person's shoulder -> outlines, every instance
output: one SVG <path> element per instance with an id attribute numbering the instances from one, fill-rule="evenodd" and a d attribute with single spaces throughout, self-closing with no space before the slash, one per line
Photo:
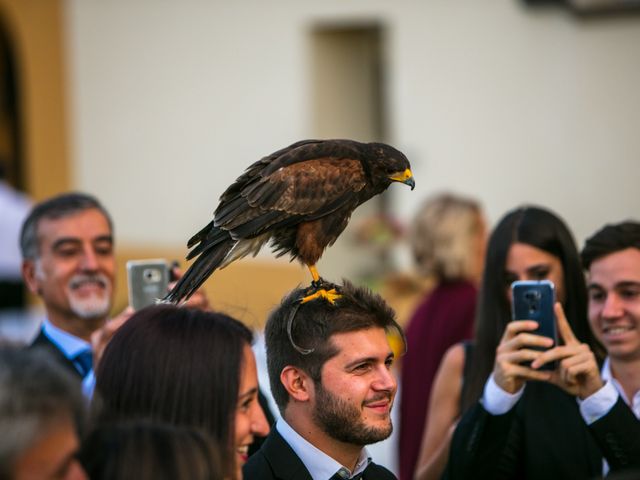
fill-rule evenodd
<path id="1" fill-rule="evenodd" d="M 447 349 L 443 357 L 440 369 L 450 374 L 454 373 L 461 374 L 465 361 L 466 356 L 465 345 L 464 343 L 456 343 Z"/>
<path id="2" fill-rule="evenodd" d="M 26 345 L 24 348 L 29 350 L 38 351 L 49 357 L 51 361 L 56 363 L 75 375 L 80 375 L 73 361 L 66 357 L 63 351 L 50 339 L 41 330 L 32 342 Z"/>
<path id="3" fill-rule="evenodd" d="M 50 339 L 46 336 L 41 327 L 36 336 L 28 343 L 24 346 L 29 349 L 41 347 L 54 347 L 54 346 Z"/>
<path id="4" fill-rule="evenodd" d="M 261 450 L 258 451 L 249 457 L 249 458 L 242 468 L 244 478 L 248 480 L 255 479 L 267 479 L 276 478 L 270 465 L 270 464 Z"/>
<path id="5" fill-rule="evenodd" d="M 397 480 L 397 478 L 391 471 L 384 467 L 375 463 L 371 463 L 367 468 L 363 476 L 363 480 Z"/>
<path id="6" fill-rule="evenodd" d="M 303 464 L 291 447 L 284 439 L 274 427 L 261 446 L 259 450 L 250 457 L 243 467 L 243 475 L 245 479 L 294 479 L 311 480 L 311 477 Z"/>

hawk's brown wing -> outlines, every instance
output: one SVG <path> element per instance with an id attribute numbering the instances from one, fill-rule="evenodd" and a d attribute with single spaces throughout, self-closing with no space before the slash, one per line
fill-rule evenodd
<path id="1" fill-rule="evenodd" d="M 278 168 L 272 173 L 255 180 L 239 190 L 237 195 L 221 204 L 216 211 L 214 226 L 228 231 L 236 238 L 250 238 L 264 233 L 271 228 L 288 226 L 327 215 L 354 201 L 366 184 L 363 168 L 359 160 L 344 158 L 317 158 Z"/>

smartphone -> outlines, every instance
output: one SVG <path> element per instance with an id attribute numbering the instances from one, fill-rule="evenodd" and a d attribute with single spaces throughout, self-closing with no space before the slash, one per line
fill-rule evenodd
<path id="1" fill-rule="evenodd" d="M 162 259 L 153 259 L 149 260 L 131 260 L 126 263 L 128 283 L 129 303 L 136 311 L 149 305 L 155 304 L 158 300 L 163 298 L 167 293 L 170 274 L 168 261 Z"/>
<path id="2" fill-rule="evenodd" d="M 558 344 L 556 320 L 554 312 L 555 296 L 555 288 L 553 283 L 547 279 L 542 281 L 519 281 L 513 282 L 511 286 L 512 298 L 512 320 L 533 320 L 538 322 L 538 328 L 530 333 L 551 338 L 554 342 L 554 346 Z M 550 362 L 540 367 L 540 370 L 555 370 L 556 366 L 556 362 Z M 547 349 L 540 347 L 531 347 L 534 349 L 542 351 Z"/>

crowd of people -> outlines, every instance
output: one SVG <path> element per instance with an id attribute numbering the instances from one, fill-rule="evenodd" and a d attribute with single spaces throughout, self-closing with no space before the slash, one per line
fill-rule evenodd
<path id="1" fill-rule="evenodd" d="M 446 194 L 432 199 L 419 210 L 410 239 L 420 271 L 437 281 L 417 308 L 404 332 L 382 296 L 346 281 L 334 286 L 341 296 L 333 304 L 321 298 L 301 303 L 305 288 L 287 292 L 266 321 L 265 338 L 270 390 L 280 415 L 274 423 L 258 384 L 252 332 L 241 322 L 215 310 L 215 306 L 200 289 L 181 306 L 159 304 L 134 312 L 130 307 L 110 319 L 115 287 L 114 229 L 110 215 L 96 198 L 83 193 L 65 193 L 36 204 L 24 221 L 20 235 L 23 280 L 28 289 L 43 301 L 46 317 L 35 339 L 27 346 L 0 345 L 0 479 L 207 479 L 372 480 L 397 478 L 386 466 L 376 464 L 366 446 L 388 438 L 393 430 L 391 412 L 398 388 L 393 364 L 401 366 L 399 479 L 538 478 L 581 479 L 640 474 L 640 223 L 632 221 L 606 225 L 590 236 L 580 252 L 566 223 L 545 207 L 525 206 L 509 211 L 488 235 L 482 207 L 474 200 Z M 539 325 L 531 320 L 512 320 L 511 285 L 516 280 L 550 280 L 555 287 L 558 342 L 533 333 Z M 404 339 L 406 353 L 390 347 L 389 337 Z"/>

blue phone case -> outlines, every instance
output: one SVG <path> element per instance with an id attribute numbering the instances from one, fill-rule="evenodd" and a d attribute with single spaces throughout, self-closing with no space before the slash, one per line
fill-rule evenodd
<path id="1" fill-rule="evenodd" d="M 532 333 L 550 338 L 554 341 L 554 346 L 558 344 L 555 314 L 553 309 L 555 301 L 555 289 L 553 283 L 547 280 L 541 281 L 519 281 L 513 282 L 511 286 L 512 296 L 512 320 L 533 320 L 538 322 L 538 328 Z M 542 366 L 540 370 L 554 370 L 556 367 L 556 362 L 551 362 Z M 539 350 L 547 350 L 543 348 L 536 348 Z"/>

